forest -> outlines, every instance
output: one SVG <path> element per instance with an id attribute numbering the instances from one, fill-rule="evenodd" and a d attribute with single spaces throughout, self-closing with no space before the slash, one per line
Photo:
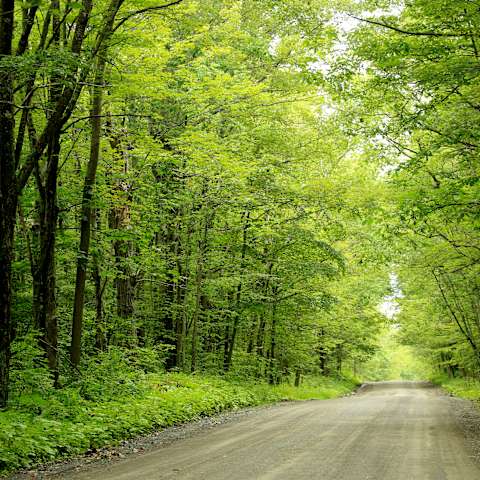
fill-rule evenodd
<path id="1" fill-rule="evenodd" d="M 480 188 L 479 184 L 480 110 L 480 3 L 474 0 L 164 0 L 0 0 L 0 472 L 74 454 L 165 425 L 223 409 L 270 401 L 318 386 L 342 394 L 375 368 L 379 379 L 389 377 L 385 344 L 393 342 L 409 351 L 433 378 L 477 379 L 480 371 Z M 157 417 L 139 420 L 138 413 L 153 394 L 178 390 L 162 400 Z M 138 409 L 115 419 L 122 397 Z M 105 419 L 101 427 L 85 420 L 90 414 Z M 188 389 L 197 400 L 185 403 L 182 391 Z M 385 300 L 390 306 L 386 316 L 379 307 Z"/>

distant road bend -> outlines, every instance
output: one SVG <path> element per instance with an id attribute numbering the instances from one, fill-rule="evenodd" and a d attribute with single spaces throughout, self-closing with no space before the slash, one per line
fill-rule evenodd
<path id="1" fill-rule="evenodd" d="M 406 382 L 387 382 L 368 385 L 354 396 L 333 400 L 285 404 L 265 409 L 260 409 L 238 420 L 221 425 L 140 455 L 130 456 L 117 462 L 62 476 L 70 480 L 147 480 L 151 479 L 200 480 L 472 480 L 480 480 L 480 469 L 472 458 L 461 431 L 455 421 L 449 400 L 440 390 L 424 383 Z"/>

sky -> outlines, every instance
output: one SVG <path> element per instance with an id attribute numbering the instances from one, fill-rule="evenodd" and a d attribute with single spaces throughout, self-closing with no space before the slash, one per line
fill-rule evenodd
<path id="1" fill-rule="evenodd" d="M 389 276 L 392 293 L 384 298 L 384 300 L 378 307 L 379 311 L 384 315 L 392 321 L 400 311 L 400 306 L 397 300 L 404 297 L 404 296 L 400 286 L 398 277 L 395 272 L 390 272 Z"/>

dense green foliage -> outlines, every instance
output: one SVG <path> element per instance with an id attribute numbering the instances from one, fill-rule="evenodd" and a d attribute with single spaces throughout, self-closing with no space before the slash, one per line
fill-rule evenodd
<path id="1" fill-rule="evenodd" d="M 480 15 L 477 3 L 469 1 L 417 0 L 412 2 L 380 1 L 356 2 L 354 15 L 363 19 L 350 35 L 350 49 L 339 62 L 333 75 L 342 80 L 342 100 L 354 113 L 350 126 L 370 138 L 370 146 L 382 160 L 394 207 L 392 216 L 383 218 L 398 250 L 394 257 L 405 298 L 400 299 L 401 313 L 397 320 L 401 325 L 400 337 L 436 367 L 452 375 L 477 376 L 480 370 L 479 244 L 479 224 L 478 87 L 479 69 L 478 30 Z"/>
<path id="2" fill-rule="evenodd" d="M 230 372 L 245 378 L 265 378 L 277 384 L 292 374 L 341 372 L 342 365 L 365 361 L 374 351 L 384 321 L 375 308 L 388 289 L 387 266 L 375 258 L 377 249 L 385 247 L 370 225 L 382 213 L 383 186 L 376 180 L 377 170 L 357 148 L 359 143 L 341 128 L 341 118 L 328 114 L 328 85 L 315 63 L 334 47 L 335 27 L 330 23 L 333 13 L 319 0 L 304 6 L 296 1 L 265 3 L 226 0 L 206 2 L 184 1 L 158 11 L 126 4 L 96 4 L 89 18 L 92 30 L 84 39 L 81 59 L 73 60 L 68 50 L 69 36 L 56 40 L 55 11 L 47 1 L 24 9 L 23 15 L 52 15 L 44 28 L 48 47 L 35 29 L 29 36 L 29 46 L 14 63 L 17 104 L 28 101 L 28 109 L 18 111 L 16 138 L 21 166 L 34 165 L 18 199 L 12 269 L 12 327 L 18 340 L 37 337 L 57 387 L 69 387 L 88 366 L 92 356 L 99 359 L 113 348 L 127 349 L 134 358 L 142 352 L 161 368 L 216 374 Z M 84 73 L 89 89 L 78 83 L 68 119 L 64 113 L 61 129 L 51 135 L 56 147 L 34 158 L 38 132 L 49 127 L 50 108 L 59 87 L 63 92 Z M 84 71 L 95 38 L 102 43 L 94 65 Z M 78 71 L 76 78 L 69 78 L 61 67 L 68 59 Z M 78 15 L 62 4 L 67 23 Z M 9 383 L 15 401 L 17 378 Z M 20 40 L 22 29 L 14 29 L 14 43 Z"/>
<path id="3" fill-rule="evenodd" d="M 179 0 L 163 3 L 146 0 L 83 0 L 79 2 L 0 0 L 0 403 L 5 441 L 18 443 L 2 461 L 9 467 L 79 452 L 128 436 L 227 408 L 313 394 L 286 385 L 310 374 L 320 378 L 361 372 L 370 379 L 415 378 L 439 372 L 450 376 L 477 377 L 480 371 L 479 226 L 479 9 L 470 0 L 375 0 L 331 2 L 324 0 Z M 387 320 L 377 306 L 393 293 L 401 312 Z M 388 282 L 393 271 L 399 276 L 403 297 Z"/>
<path id="4" fill-rule="evenodd" d="M 387 330 L 381 338 L 380 345 L 380 349 L 366 362 L 362 366 L 358 373 L 361 378 L 368 381 L 402 380 L 411 381 L 424 381 L 431 378 L 438 373 L 434 369 L 429 359 L 422 356 L 413 346 L 404 344 L 397 328 Z"/>

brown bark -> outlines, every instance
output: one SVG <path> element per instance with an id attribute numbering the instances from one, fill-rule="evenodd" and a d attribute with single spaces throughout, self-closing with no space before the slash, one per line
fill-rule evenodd
<path id="1" fill-rule="evenodd" d="M 276 325 L 277 317 L 276 319 L 277 309 L 277 302 L 275 297 L 272 307 L 271 325 L 270 340 L 269 363 L 270 363 L 269 367 L 270 372 L 269 373 L 269 383 L 273 384 L 277 383 L 277 376 L 275 370 L 276 341 Z"/>
<path id="2" fill-rule="evenodd" d="M 295 387 L 299 387 L 301 383 L 301 377 L 302 373 L 301 369 L 297 368 L 295 372 L 295 378 L 294 385 Z"/>
<path id="3" fill-rule="evenodd" d="M 95 346 L 96 350 L 100 351 L 104 351 L 106 346 L 105 335 L 105 324 L 103 314 L 103 295 L 106 284 L 106 280 L 102 281 L 100 273 L 98 264 L 95 262 L 93 269 L 93 273 L 95 289 L 95 309 L 96 313 L 95 320 Z"/>
<path id="4" fill-rule="evenodd" d="M 120 318 L 129 319 L 133 314 L 133 306 L 135 283 L 135 279 L 130 270 L 128 263 L 128 258 L 130 257 L 132 246 L 130 241 L 121 239 L 122 240 L 114 240 L 113 245 L 114 254 L 117 271 L 118 272 L 114 282 L 116 291 L 117 314 Z M 124 229 L 130 220 L 130 212 L 128 206 L 122 207 L 114 207 L 111 213 L 110 220 L 110 228 L 118 230 Z M 135 333 L 132 325 L 132 333 Z"/>
<path id="5" fill-rule="evenodd" d="M 136 284 L 136 277 L 131 271 L 128 260 L 132 254 L 132 242 L 123 238 L 113 240 L 114 257 L 117 273 L 114 283 L 116 294 L 117 316 L 130 321 L 129 331 L 124 333 L 126 338 L 136 343 L 137 332 L 133 321 L 134 303 L 134 295 Z M 117 199 L 112 205 L 109 214 L 109 228 L 118 232 L 127 231 L 131 223 L 130 205 L 132 198 L 132 184 L 126 179 L 118 179 L 111 185 Z M 120 162 L 124 174 L 128 174 L 130 168 L 126 142 L 121 131 L 115 131 L 110 122 L 109 129 L 110 142 L 116 161 Z"/>
<path id="6" fill-rule="evenodd" d="M 24 116 L 19 129 L 15 156 L 15 137 L 13 100 L 14 80 L 12 71 L 7 68 L 0 69 L 0 264 L 0 407 L 6 404 L 8 393 L 8 373 L 10 357 L 10 345 L 13 335 L 13 328 L 11 324 L 11 305 L 12 299 L 11 270 L 16 213 L 19 196 L 27 183 L 31 174 L 46 150 L 49 160 L 58 155 L 57 146 L 62 128 L 69 119 L 75 107 L 81 91 L 89 73 L 91 61 L 73 68 L 68 74 L 61 93 L 50 106 L 48 118 L 44 129 L 32 144 L 29 154 L 20 167 L 20 158 L 28 115 Z M 0 0 L 0 63 L 5 56 L 12 56 L 12 43 L 14 27 L 15 0 Z M 93 4 L 92 0 L 82 0 L 82 6 L 72 28 L 74 33 L 69 50 L 75 55 L 79 55 L 82 49 Z M 27 49 L 30 34 L 38 10 L 34 5 L 25 12 L 23 26 L 19 39 L 17 54 L 22 55 Z M 51 300 L 50 294 L 46 294 L 47 305 L 45 309 L 46 327 L 49 331 L 48 337 L 53 338 L 55 334 L 53 326 L 55 315 Z M 50 9 L 44 20 L 44 25 L 39 42 L 40 50 L 44 46 L 49 24 L 52 18 Z M 59 19 L 53 11 L 53 29 L 51 43 L 59 39 Z M 95 57 L 105 39 L 102 28 L 91 55 Z M 48 282 L 45 288 L 54 291 L 54 275 L 47 272 Z M 50 257 L 52 245 L 50 235 L 46 233 L 44 240 L 48 245 L 49 251 L 45 256 Z M 30 87 L 22 104 L 28 105 L 32 91 Z M 50 189 L 48 201 L 50 204 L 56 193 Z M 57 167 L 52 164 L 47 175 L 52 174 Z M 46 180 L 47 188 L 51 186 L 50 178 Z M 46 223 L 51 224 L 52 218 L 45 218 Z M 57 216 L 55 209 L 51 215 Z M 29 129 L 34 132 L 33 124 Z M 118 0 L 119 6 L 124 0 Z M 53 357 L 48 361 L 53 364 Z M 31 80 L 26 85 L 31 85 Z"/>
<path id="7" fill-rule="evenodd" d="M 158 324 L 158 333 L 155 340 L 169 347 L 165 364 L 167 371 L 176 368 L 182 361 L 184 352 L 179 350 L 183 347 L 180 337 L 184 329 L 183 324 L 185 320 L 185 311 L 179 312 L 179 285 L 175 274 L 175 270 L 179 271 L 179 242 L 178 227 L 176 219 L 180 212 L 177 206 L 168 206 L 163 212 L 166 219 L 156 235 L 156 245 L 163 245 L 164 259 L 166 268 L 164 285 L 158 289 L 157 295 L 160 301 Z M 164 164 L 161 168 L 153 167 L 152 171 L 162 196 L 167 196 L 172 188 L 178 191 L 184 186 L 178 180 L 174 164 Z M 165 149 L 172 150 L 167 138 L 163 140 Z"/>
<path id="8" fill-rule="evenodd" d="M 341 345 L 337 345 L 335 354 L 336 362 L 336 373 L 339 374 L 341 373 L 343 362 L 343 346 Z"/>
<path id="9" fill-rule="evenodd" d="M 224 371 L 229 371 L 231 367 L 236 338 L 240 319 L 240 304 L 243 284 L 241 279 L 237 287 L 235 306 L 234 319 L 231 331 L 228 325 L 226 325 L 224 351 Z M 245 263 L 247 244 L 247 237 L 250 224 L 250 212 L 245 212 L 244 216 L 246 220 L 243 227 L 242 238 L 242 245 L 240 263 L 240 278 L 243 274 L 245 269 Z"/>
<path id="10" fill-rule="evenodd" d="M 251 329 L 248 338 L 247 352 L 248 354 L 253 353 L 254 349 L 254 343 L 256 339 L 256 335 L 255 334 L 258 329 L 259 319 L 259 315 L 257 314 L 253 314 L 253 317 L 251 323 Z"/>
<path id="11" fill-rule="evenodd" d="M 34 262 L 33 276 L 34 280 L 34 307 L 35 323 L 41 332 L 40 343 L 45 352 L 49 368 L 53 376 L 55 386 L 58 386 L 58 327 L 56 313 L 56 299 L 55 284 L 56 280 L 55 263 L 55 247 L 58 215 L 57 198 L 57 188 L 60 148 L 60 130 L 51 133 L 49 140 L 46 154 L 44 174 L 42 175 L 39 166 L 35 164 L 37 186 L 39 194 L 39 240 L 36 260 Z M 51 0 L 52 41 L 58 47 L 60 36 L 60 21 L 59 14 L 60 8 L 58 0 Z M 53 74 L 50 80 L 52 85 L 49 90 L 49 97 L 50 105 L 56 105 L 62 94 L 61 84 L 62 79 Z M 31 144 L 34 145 L 36 138 L 35 130 L 31 122 L 29 126 Z M 50 117 L 48 108 L 46 114 L 47 122 Z M 32 119 L 27 117 L 27 124 Z"/>
<path id="12" fill-rule="evenodd" d="M 93 276 L 95 288 L 95 308 L 96 312 L 95 325 L 95 348 L 99 351 L 104 351 L 106 347 L 106 329 L 103 312 L 103 297 L 107 282 L 107 279 L 102 280 L 98 255 L 95 255 L 93 259 Z M 97 210 L 96 215 L 96 226 L 94 232 L 95 235 L 101 228 L 100 214 Z"/>
<path id="13" fill-rule="evenodd" d="M 321 338 L 325 335 L 324 328 L 320 329 L 319 342 L 319 350 L 318 348 L 319 356 L 319 364 L 320 370 L 322 375 L 327 375 L 329 374 L 327 362 L 328 358 L 327 351 L 322 344 L 323 338 Z"/>
<path id="14" fill-rule="evenodd" d="M 182 249 L 183 259 L 180 256 L 180 252 L 177 253 L 177 269 L 179 273 L 179 280 L 177 286 L 177 292 L 176 301 L 177 305 L 176 320 L 176 326 L 175 353 L 174 357 L 175 361 L 175 366 L 179 369 L 183 369 L 185 362 L 185 341 L 187 326 L 187 295 L 188 281 L 187 270 L 191 251 L 190 240 L 192 231 L 188 227 L 186 242 L 186 249 Z"/>
<path id="15" fill-rule="evenodd" d="M 81 355 L 81 344 L 85 290 L 90 243 L 92 210 L 92 202 L 97 169 L 100 155 L 101 121 L 103 89 L 105 66 L 105 51 L 99 57 L 92 95 L 91 122 L 91 133 L 90 156 L 84 181 L 80 227 L 80 235 L 79 250 L 77 256 L 76 278 L 72 325 L 72 333 L 70 349 L 70 358 L 73 365 L 78 366 Z M 98 303 L 98 286 L 96 299 Z M 97 305 L 97 318 L 99 312 Z"/>
<path id="16" fill-rule="evenodd" d="M 175 340 L 175 298 L 176 280 L 174 272 L 176 264 L 175 258 L 177 251 L 177 240 L 174 224 L 172 220 L 165 228 L 164 239 L 166 250 L 166 263 L 167 267 L 166 278 L 166 284 L 163 293 L 163 298 L 162 327 L 163 333 L 160 337 L 161 342 L 169 346 L 170 348 L 166 361 L 166 366 L 167 370 L 171 370 L 177 366 L 178 351 L 177 344 Z M 172 213 L 176 213 L 176 208 Z"/>
<path id="17" fill-rule="evenodd" d="M 191 372 L 195 372 L 197 368 L 199 322 L 202 308 L 203 287 L 204 279 L 204 266 L 208 243 L 208 234 L 211 220 L 213 220 L 213 217 L 209 219 L 207 213 L 204 219 L 202 232 L 198 243 L 198 247 L 196 271 L 196 279 L 195 308 L 192 321 L 191 357 Z"/>
<path id="18" fill-rule="evenodd" d="M 18 194 L 16 190 L 16 169 L 14 151 L 14 130 L 13 85 L 13 73 L 7 69 L 2 69 L 0 73 L 0 210 L 0 409 L 6 406 L 8 395 L 9 369 L 11 352 L 10 347 L 13 336 L 13 328 L 11 316 L 12 293 L 11 276 L 11 269 L 13 258 L 14 232 L 18 199 Z M 12 42 L 14 27 L 14 12 L 15 4 L 14 0 L 2 0 L 0 14 L 0 63 L 3 56 L 8 56 L 12 54 Z"/>
<path id="19" fill-rule="evenodd" d="M 11 317 L 12 290 L 11 287 L 11 268 L 13 257 L 13 248 L 15 216 L 16 206 L 16 198 L 11 198 L 2 191 L 0 201 L 1 205 L 0 210 L 0 408 L 5 407 L 8 397 L 8 387 L 10 358 L 11 354 L 10 347 L 14 332 Z M 3 183 L 3 170 L 0 174 Z"/>
<path id="20" fill-rule="evenodd" d="M 265 356 L 264 345 L 265 338 L 265 333 L 267 317 L 264 311 L 260 315 L 260 320 L 258 329 L 257 333 L 256 346 L 256 352 L 258 356 Z M 263 291 L 264 291 L 264 296 L 267 297 L 269 291 L 270 283 L 270 277 L 272 273 L 273 267 L 273 262 L 269 261 L 267 265 L 267 271 L 268 277 L 265 279 Z"/>
<path id="21" fill-rule="evenodd" d="M 77 366 L 80 362 L 85 290 L 90 243 L 92 211 L 91 205 L 100 155 L 101 125 L 102 105 L 105 71 L 108 43 L 113 33 L 114 20 L 124 0 L 112 0 L 106 15 L 104 26 L 98 39 L 102 41 L 99 47 L 95 74 L 94 85 L 92 89 L 90 156 L 84 181 L 80 227 L 80 237 L 77 261 L 75 291 L 72 319 L 72 335 L 70 349 L 70 358 L 73 365 Z M 96 299 L 97 305 L 97 327 L 101 321 L 102 307 L 98 303 L 101 299 L 96 286 L 97 292 Z M 97 341 L 101 343 L 98 336 Z"/>
<path id="22" fill-rule="evenodd" d="M 57 337 L 58 330 L 56 312 L 55 283 L 55 250 L 57 221 L 58 217 L 57 196 L 57 187 L 58 165 L 60 147 L 59 138 L 55 138 L 48 147 L 46 172 L 44 185 L 37 185 L 42 192 L 39 204 L 39 241 L 38 256 L 35 262 L 34 276 L 35 288 L 35 322 L 41 333 L 41 344 L 45 351 L 49 367 L 53 375 L 56 384 L 58 380 Z"/>

